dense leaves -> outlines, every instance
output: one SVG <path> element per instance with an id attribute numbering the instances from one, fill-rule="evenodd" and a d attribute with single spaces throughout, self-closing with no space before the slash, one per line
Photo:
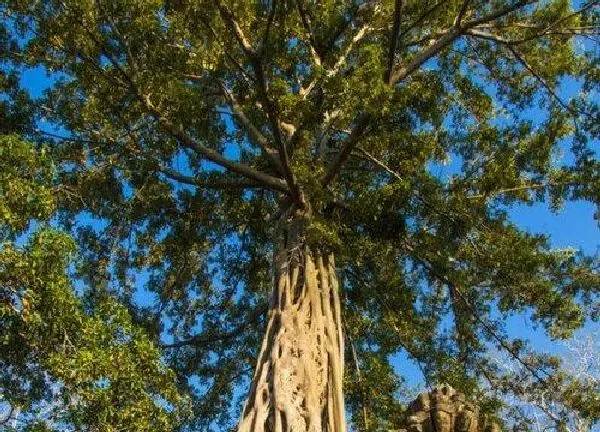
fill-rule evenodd
<path id="1" fill-rule="evenodd" d="M 123 416 L 133 411 L 138 428 L 173 429 L 181 393 L 190 395 L 195 416 L 185 424 L 190 429 L 223 429 L 235 423 L 260 343 L 272 277 L 271 254 L 281 228 L 278 224 L 291 208 L 311 208 L 305 237 L 313 246 L 333 250 L 343 283 L 344 319 L 347 338 L 347 400 L 355 429 L 382 430 L 398 427 L 404 372 L 394 370 L 391 359 L 402 354 L 418 365 L 428 383 L 447 382 L 481 401 L 486 410 L 499 410 L 506 395 L 523 395 L 522 386 L 561 389 L 549 394 L 562 413 L 576 410 L 592 422 L 598 419 L 597 388 L 568 374 L 556 358 L 536 351 L 505 328 L 506 318 L 523 313 L 554 339 L 571 337 L 576 329 L 599 318 L 598 296 L 600 284 L 597 259 L 572 249 L 554 250 L 546 236 L 524 232 L 508 218 L 511 206 L 547 202 L 554 212 L 571 199 L 599 204 L 598 119 L 598 3 L 594 1 L 318 1 L 47 1 L 9 0 L 2 5 L 3 114 L 13 126 L 8 131 L 27 135 L 33 147 L 13 135 L 2 137 L 1 220 L 14 231 L 26 229 L 29 219 L 46 219 L 57 211 L 54 223 L 75 238 L 79 259 L 66 279 L 68 240 L 53 231 L 40 231 L 26 247 L 8 243 L 2 251 L 13 260 L 49 269 L 38 282 L 19 285 L 19 298 L 27 298 L 44 322 L 61 311 L 44 347 L 61 361 L 43 360 L 30 339 L 18 345 L 22 367 L 44 368 L 55 381 L 40 377 L 23 392 L 58 390 L 99 408 L 60 422 L 130 427 Z M 18 69 L 27 66 L 49 71 L 48 90 L 33 104 L 18 86 Z M 41 308 L 40 295 L 61 296 L 74 312 Z M 499 349 L 518 365 L 513 371 L 503 371 L 489 359 Z M 9 318 L 20 326 L 35 326 L 23 320 L 21 303 Z M 82 333 L 84 328 L 107 342 L 100 348 Z M 103 411 L 116 396 L 124 411 Z M 123 369 L 107 367 L 112 352 Z M 74 348 L 62 348 L 65 328 Z M 41 282 L 58 278 L 56 292 Z M 177 374 L 178 391 L 173 387 L 169 367 Z M 27 335 L 43 330 L 27 327 Z"/>
<path id="2" fill-rule="evenodd" d="M 3 330 L 0 345 L 0 385 L 6 412 L 2 419 L 3 426 L 21 430 L 44 430 L 67 425 L 95 430 L 171 430 L 187 415 L 186 399 L 179 393 L 173 372 L 163 362 L 158 348 L 139 326 L 133 324 L 129 312 L 106 293 L 85 300 L 78 297 L 69 277 L 69 269 L 74 263 L 76 244 L 68 235 L 48 227 L 46 223 L 56 209 L 56 191 L 54 187 L 51 164 L 44 149 L 39 150 L 13 134 L 0 137 L 0 153 L 2 204 L 0 259 L 0 324 Z"/>
<path id="3" fill-rule="evenodd" d="M 75 427 L 99 430 L 166 430 L 174 428 L 183 412 L 184 402 L 175 385 L 173 373 L 162 363 L 158 349 L 141 330 L 133 325 L 127 310 L 109 298 L 97 302 L 93 308 L 87 308 L 75 294 L 66 274 L 67 258 L 74 250 L 74 241 L 59 232 L 43 229 L 33 236 L 29 244 L 19 248 L 5 243 L 0 252 L 2 264 L 0 273 L 2 304 L 0 321 L 4 330 L 1 349 L 2 387 L 12 411 L 4 423 L 20 429 L 42 423 L 55 428 L 62 424 L 71 424 Z"/>

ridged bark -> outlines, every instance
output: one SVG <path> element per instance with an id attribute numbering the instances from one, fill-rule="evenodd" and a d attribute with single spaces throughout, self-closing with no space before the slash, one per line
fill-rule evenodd
<path id="1" fill-rule="evenodd" d="M 302 242 L 297 232 L 286 232 L 284 240 L 277 250 L 275 260 L 275 277 L 267 327 L 259 354 L 249 394 L 237 432 L 345 432 L 345 415 L 342 389 L 344 353 L 338 280 L 336 274 L 333 254 L 311 249 Z"/>

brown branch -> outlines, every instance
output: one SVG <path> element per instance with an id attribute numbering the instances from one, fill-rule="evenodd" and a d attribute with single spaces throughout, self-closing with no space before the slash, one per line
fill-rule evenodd
<path id="1" fill-rule="evenodd" d="M 358 143 L 363 136 L 371 120 L 371 116 L 363 112 L 359 117 L 356 125 L 339 153 L 337 153 L 334 159 L 329 165 L 321 182 L 323 188 L 327 187 L 329 184 L 337 174 L 343 164 L 351 153 L 353 149 Z"/>
<path id="2" fill-rule="evenodd" d="M 149 95 L 143 95 L 138 88 L 133 78 L 111 54 L 107 52 L 103 43 L 86 27 L 82 24 L 82 28 L 88 35 L 92 41 L 122 77 L 125 82 L 125 88 L 132 92 L 133 96 L 137 98 L 145 109 L 157 120 L 160 126 L 167 132 L 188 147 L 194 150 L 201 156 L 227 169 L 232 172 L 239 174 L 249 179 L 254 180 L 264 187 L 282 192 L 290 195 L 290 191 L 285 182 L 280 179 L 261 172 L 249 166 L 235 162 L 226 158 L 218 152 L 204 146 L 196 141 L 188 135 L 184 133 L 181 127 L 177 128 L 160 113 L 151 103 L 149 99 Z M 112 84 L 123 85 L 118 81 L 113 82 L 113 79 L 106 76 L 105 71 L 97 66 L 94 61 L 83 56 L 82 59 L 89 62 Z"/>
<path id="3" fill-rule="evenodd" d="M 447 0 L 443 0 L 438 2 L 428 9 L 422 14 L 412 23 L 398 35 L 398 39 L 402 39 L 405 36 L 411 31 L 418 26 L 428 17 L 432 14 L 442 5 L 447 2 Z"/>
<path id="4" fill-rule="evenodd" d="M 540 32 L 528 37 L 519 40 L 511 41 L 507 42 L 513 44 L 518 44 L 530 41 L 537 38 L 550 34 L 552 34 L 550 31 L 565 21 L 584 12 L 589 9 L 599 4 L 600 4 L 600 0 L 597 0 L 592 2 L 578 10 L 571 13 L 561 18 L 550 24 Z"/>
<path id="5" fill-rule="evenodd" d="M 395 0 L 394 18 L 392 30 L 391 30 L 389 46 L 386 71 L 384 79 L 390 85 L 390 79 L 394 63 L 396 47 L 397 45 L 403 4 L 403 0 Z"/>
<path id="6" fill-rule="evenodd" d="M 578 114 L 563 101 L 555 91 L 546 81 L 541 75 L 539 75 L 514 46 L 510 45 L 506 45 L 508 49 L 513 55 L 517 60 L 520 63 L 527 69 L 530 73 L 546 90 L 557 102 L 561 106 L 567 111 L 574 116 Z"/>
<path id="7" fill-rule="evenodd" d="M 467 30 L 483 23 L 489 22 L 506 15 L 528 4 L 533 3 L 538 0 L 521 0 L 521 1 L 491 13 L 481 18 L 470 22 L 463 26 L 459 21 L 445 32 L 442 36 L 416 56 L 408 65 L 399 67 L 391 76 L 389 81 L 391 85 L 395 85 L 404 80 L 423 65 L 427 61 L 453 42 Z M 369 115 L 363 113 L 360 114 L 355 127 L 341 151 L 336 156 L 332 163 L 328 167 L 322 182 L 323 187 L 327 186 L 335 176 L 362 136 L 371 120 Z"/>
<path id="8" fill-rule="evenodd" d="M 302 6 L 302 0 L 296 0 L 295 3 L 301 19 L 302 24 L 308 36 L 308 44 L 312 55 L 316 65 L 320 66 L 322 64 L 322 60 L 319 47 L 317 42 L 314 36 L 310 19 L 306 11 Z"/>
<path id="9" fill-rule="evenodd" d="M 221 1 L 217 0 L 216 4 L 223 19 L 231 28 L 242 49 L 246 55 L 253 68 L 256 77 L 258 94 L 265 109 L 279 154 L 280 167 L 288 187 L 287 188 L 289 194 L 300 204 L 304 204 L 301 192 L 289 164 L 289 159 L 286 146 L 283 139 L 279 126 L 280 122 L 277 115 L 277 111 L 274 103 L 270 100 L 267 89 L 267 82 L 265 77 L 261 58 L 257 54 L 250 41 L 246 36 L 232 13 Z"/>
<path id="10" fill-rule="evenodd" d="M 248 320 L 240 324 L 232 330 L 224 333 L 205 335 L 197 335 L 188 339 L 160 345 L 161 348 L 178 348 L 190 345 L 199 346 L 217 342 L 223 342 L 234 338 L 244 333 L 244 330 L 250 325 L 254 324 L 267 313 L 268 307 L 261 307 L 252 314 Z"/>
<path id="11" fill-rule="evenodd" d="M 258 92 L 266 110 L 267 117 L 270 123 L 273 134 L 278 151 L 282 171 L 290 192 L 293 197 L 299 204 L 304 205 L 303 199 L 294 175 L 290 167 L 287 147 L 281 134 L 280 123 L 275 106 L 268 96 L 265 79 L 260 61 L 256 60 L 255 72 L 257 76 L 257 82 Z"/>
<path id="12" fill-rule="evenodd" d="M 367 23 L 360 28 L 352 38 L 346 47 L 343 53 L 338 59 L 334 65 L 331 69 L 327 71 L 327 77 L 330 78 L 337 74 L 343 65 L 346 61 L 348 56 L 351 52 L 356 44 L 362 39 L 363 39 L 370 27 Z"/>
<path id="13" fill-rule="evenodd" d="M 554 31 L 546 30 L 539 32 L 532 36 L 526 37 L 519 39 L 508 39 L 496 34 L 479 30 L 481 28 L 490 28 L 483 26 L 478 26 L 478 27 L 467 31 L 466 34 L 488 40 L 498 42 L 503 44 L 516 46 L 545 36 L 555 35 L 576 36 L 588 36 L 596 34 L 600 27 L 594 26 L 586 28 L 567 28 Z"/>
<path id="14" fill-rule="evenodd" d="M 412 59 L 410 63 L 397 69 L 392 75 L 390 79 L 390 85 L 395 85 L 402 81 L 427 61 L 437 54 L 441 50 L 453 42 L 464 33 L 478 25 L 489 22 L 504 16 L 528 4 L 533 3 L 538 0 L 522 0 L 512 5 L 508 6 L 478 19 L 469 22 L 464 25 L 459 20 L 455 20 L 455 24 L 450 28 L 439 38 L 432 44 Z"/>
<path id="15" fill-rule="evenodd" d="M 281 162 L 271 147 L 267 139 L 246 115 L 230 90 L 222 83 L 218 81 L 218 84 L 223 94 L 228 100 L 232 110 L 235 116 L 244 128 L 252 140 L 258 145 L 268 158 L 271 165 L 278 173 L 282 174 L 282 169 Z"/>
<path id="16" fill-rule="evenodd" d="M 137 86 L 134 80 L 113 56 L 104 49 L 104 46 L 87 28 L 86 31 L 113 66 L 123 77 L 132 93 L 141 103 L 144 108 L 157 120 L 159 125 L 167 132 L 183 144 L 192 149 L 201 156 L 233 172 L 260 183 L 266 187 L 271 189 L 290 194 L 290 190 L 285 183 L 280 179 L 261 172 L 249 166 L 228 159 L 216 151 L 204 146 L 185 133 L 182 126 L 177 127 L 172 123 L 151 103 L 149 95 L 144 95 Z"/>
<path id="17" fill-rule="evenodd" d="M 275 190 L 288 194 L 291 193 L 285 182 L 279 178 L 274 177 L 259 171 L 247 165 L 241 164 L 228 159 L 219 153 L 202 145 L 184 132 L 181 126 L 177 127 L 156 110 L 151 103 L 147 96 L 147 109 L 151 112 L 163 129 L 187 147 L 192 149 L 201 156 L 227 169 L 232 172 L 239 174 L 249 179 L 254 180 L 266 187 Z"/>
<path id="18" fill-rule="evenodd" d="M 204 180 L 194 177 L 184 175 L 167 167 L 159 166 L 157 170 L 168 178 L 184 184 L 206 189 L 228 190 L 235 189 L 258 189 L 265 187 L 261 184 L 256 182 L 246 181 L 208 179 Z"/>
<path id="19" fill-rule="evenodd" d="M 454 22 L 454 26 L 459 26 L 460 28 L 463 19 L 468 9 L 469 3 L 470 5 L 470 0 L 465 0 L 462 5 L 457 16 L 456 17 Z"/>
<path id="20" fill-rule="evenodd" d="M 261 48 L 261 56 L 265 56 L 269 40 L 270 32 L 274 19 L 276 11 L 277 5 L 277 0 L 272 0 L 272 2 L 267 21 L 265 32 L 263 36 Z"/>
<path id="21" fill-rule="evenodd" d="M 508 5 L 505 7 L 489 14 L 481 18 L 471 21 L 464 27 L 469 28 L 473 28 L 479 25 L 484 24 L 490 22 L 507 15 L 523 7 L 528 5 L 537 3 L 540 0 L 521 0 L 512 5 Z"/>

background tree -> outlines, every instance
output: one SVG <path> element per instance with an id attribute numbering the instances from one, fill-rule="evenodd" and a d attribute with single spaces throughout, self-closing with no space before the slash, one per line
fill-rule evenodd
<path id="1" fill-rule="evenodd" d="M 523 381 L 510 383 L 514 389 L 510 394 L 510 398 L 507 402 L 507 409 L 511 411 L 510 417 L 515 423 L 513 427 L 538 431 L 551 430 L 563 430 L 567 432 L 585 432 L 594 430 L 596 423 L 592 420 L 594 416 L 587 411 L 597 405 L 597 401 L 591 400 L 587 407 L 585 400 L 578 400 L 582 387 L 595 391 L 598 387 L 600 379 L 599 339 L 594 335 L 579 331 L 577 339 L 563 342 L 561 357 L 565 364 L 565 370 L 570 376 L 572 380 L 559 380 L 560 387 L 554 387 L 553 392 L 559 391 L 564 394 L 571 404 L 580 408 L 575 411 L 549 395 L 551 390 L 538 385 L 525 377 Z M 498 356 L 498 366 L 503 370 L 514 376 L 519 375 L 523 376 L 522 367 L 506 356 Z"/>
<path id="2" fill-rule="evenodd" d="M 501 372 L 489 358 L 490 347 L 497 346 L 521 365 L 526 378 L 547 389 L 575 385 L 577 401 L 558 390 L 551 397 L 590 420 L 598 419 L 597 388 L 581 385 L 551 356 L 533 352 L 526 342 L 506 333 L 504 319 L 512 313 L 526 313 L 553 338 L 567 338 L 587 321 L 598 318 L 598 264 L 589 256 L 552 250 L 546 237 L 523 232 L 508 219 L 507 210 L 512 204 L 549 200 L 555 210 L 566 200 L 599 201 L 598 161 L 592 147 L 597 141 L 598 2 L 538 1 L 239 1 L 7 1 L 2 10 L 16 52 L 8 57 L 52 72 L 53 84 L 37 105 L 58 136 L 32 132 L 30 139 L 47 142 L 57 166 L 59 224 L 76 237 L 82 262 L 72 273 L 92 305 L 109 295 L 118 298 L 138 326 L 163 349 L 163 358 L 177 374 L 180 390 L 191 394 L 196 415 L 189 428 L 225 427 L 234 423 L 235 389 L 250 386 L 238 430 L 344 430 L 344 355 L 347 351 L 348 405 L 355 428 L 378 430 L 398 425 L 400 379 L 390 363 L 390 354 L 405 351 L 421 366 L 428 381 L 445 381 L 482 402 L 487 410 L 498 409 L 499 399 L 481 395 L 480 382 L 507 391 L 514 376 Z M 454 158 L 452 176 L 439 178 L 431 167 Z M 556 162 L 559 150 L 569 156 Z"/>
<path id="3" fill-rule="evenodd" d="M 2 86 L 2 129 L 0 138 L 0 303 L 0 428 L 7 431 L 16 430 L 38 431 L 65 430 L 66 425 L 79 430 L 174 430 L 188 415 L 187 400 L 178 390 L 174 372 L 162 361 L 160 350 L 143 329 L 133 323 L 127 309 L 108 293 L 92 298 L 77 295 L 67 269 L 75 264 L 76 243 L 68 234 L 52 228 L 49 222 L 57 210 L 57 199 L 66 192 L 57 181 L 57 172 L 48 148 L 41 142 L 35 145 L 22 139 L 21 134 L 41 138 L 34 131 L 35 105 L 24 90 L 20 89 L 18 75 L 12 64 L 6 63 L 0 75 Z M 6 43 L 2 54 L 19 52 L 19 45 Z"/>

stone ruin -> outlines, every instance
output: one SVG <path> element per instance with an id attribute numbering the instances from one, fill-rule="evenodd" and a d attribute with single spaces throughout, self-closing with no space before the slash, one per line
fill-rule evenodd
<path id="1" fill-rule="evenodd" d="M 476 406 L 467 402 L 464 396 L 446 383 L 436 387 L 429 393 L 422 393 L 409 405 L 406 415 L 406 428 L 394 432 L 502 432 L 498 424 L 480 415 Z"/>

